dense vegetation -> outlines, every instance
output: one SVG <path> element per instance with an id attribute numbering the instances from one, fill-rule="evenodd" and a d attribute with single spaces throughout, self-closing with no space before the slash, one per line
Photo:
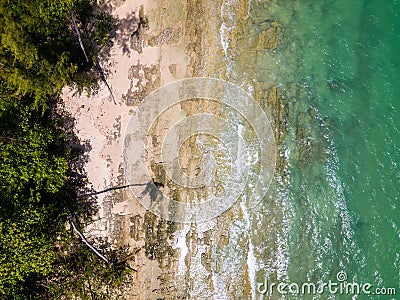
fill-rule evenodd
<path id="1" fill-rule="evenodd" d="M 99 10 L 88 0 L 24 0 L 18 1 L 0 0 L 0 164 L 0 299 L 58 299 L 74 295 L 89 299 L 100 299 L 109 292 L 103 283 L 114 283 L 122 269 L 117 264 L 105 265 L 75 237 L 71 229 L 67 229 L 68 218 L 73 216 L 77 223 L 88 220 L 95 209 L 89 199 L 78 199 L 78 191 L 84 188 L 84 175 L 77 165 L 81 154 L 66 145 L 71 133 L 64 130 L 63 118 L 53 112 L 63 86 L 74 84 L 81 88 L 97 81 L 95 59 L 112 26 L 111 18 Z M 84 56 L 71 20 L 73 10 L 89 54 L 89 60 Z"/>

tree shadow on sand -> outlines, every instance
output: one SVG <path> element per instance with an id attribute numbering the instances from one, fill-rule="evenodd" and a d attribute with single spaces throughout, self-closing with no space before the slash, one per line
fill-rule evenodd
<path id="1" fill-rule="evenodd" d="M 148 18 L 144 14 L 144 10 L 143 5 L 141 5 L 138 12 L 134 12 L 128 13 L 126 17 L 118 22 L 118 43 L 122 48 L 124 54 L 130 54 L 131 50 L 137 51 L 138 53 L 142 53 L 143 41 L 142 34 L 144 29 L 148 28 Z"/>

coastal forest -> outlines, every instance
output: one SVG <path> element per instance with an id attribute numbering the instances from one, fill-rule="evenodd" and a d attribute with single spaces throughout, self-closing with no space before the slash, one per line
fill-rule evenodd
<path id="1" fill-rule="evenodd" d="M 1 38 L 0 53 L 0 185 L 0 299 L 57 299 L 75 297 L 97 299 L 106 299 L 114 287 L 122 282 L 121 275 L 128 270 L 118 257 L 98 240 L 97 245 L 103 245 L 102 252 L 110 260 L 104 261 L 81 240 L 72 227 L 83 228 L 96 210 L 93 198 L 78 196 L 86 191 L 85 174 L 81 162 L 85 147 L 72 134 L 73 119 L 58 112 L 56 108 L 60 101 L 61 90 L 65 86 L 73 86 L 79 93 L 94 89 L 102 76 L 97 62 L 99 53 L 107 48 L 113 26 L 112 17 L 89 0 L 24 0 L 18 1 L 0 0 L 0 34 Z"/>

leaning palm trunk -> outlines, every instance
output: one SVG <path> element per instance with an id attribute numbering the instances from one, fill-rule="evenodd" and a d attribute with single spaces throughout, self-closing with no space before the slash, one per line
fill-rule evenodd
<path id="1" fill-rule="evenodd" d="M 75 20 L 74 13 L 75 12 L 71 11 L 71 16 L 73 25 L 77 34 L 78 40 L 81 48 L 84 54 L 86 61 L 89 62 L 88 56 L 87 55 L 81 38 L 80 33 Z"/>

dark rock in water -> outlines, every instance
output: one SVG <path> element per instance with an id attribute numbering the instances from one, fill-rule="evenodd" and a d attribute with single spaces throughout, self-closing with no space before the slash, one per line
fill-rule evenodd
<path id="1" fill-rule="evenodd" d="M 331 78 L 327 80 L 327 82 L 329 89 L 333 92 L 345 92 L 346 90 L 346 83 L 341 80 L 339 80 L 335 78 Z"/>
<path id="2" fill-rule="evenodd" d="M 355 224 L 355 227 L 360 230 L 363 230 L 365 227 L 366 226 L 369 224 L 365 222 L 360 218 L 358 218 Z"/>
<path id="3" fill-rule="evenodd" d="M 302 165 L 307 165 L 313 163 L 319 163 L 325 161 L 326 151 L 328 147 L 327 141 L 325 135 L 325 128 L 321 123 L 320 119 L 318 117 L 318 112 L 314 109 L 309 109 L 308 111 L 299 113 L 297 117 L 297 131 L 296 135 L 297 143 L 299 154 L 299 158 L 298 163 Z"/>

